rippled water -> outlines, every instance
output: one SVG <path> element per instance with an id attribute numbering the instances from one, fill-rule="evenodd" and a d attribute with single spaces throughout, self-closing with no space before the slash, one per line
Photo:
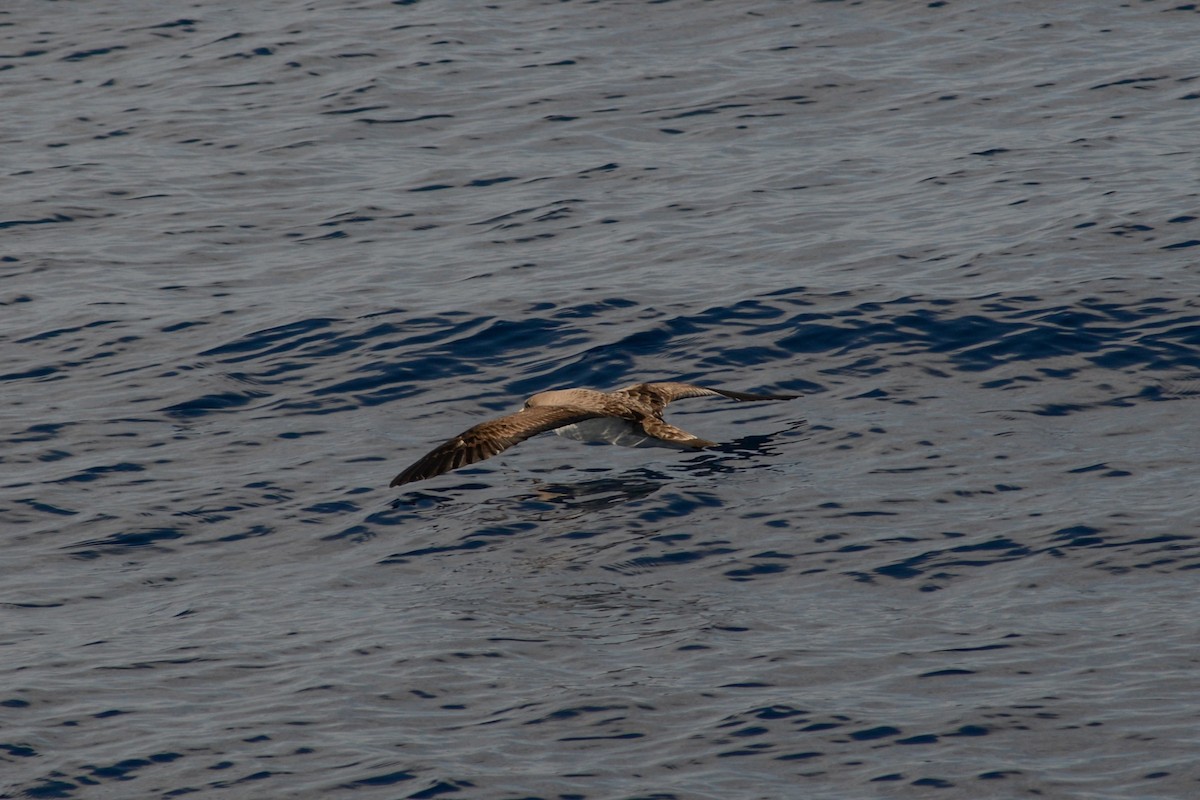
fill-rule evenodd
<path id="1" fill-rule="evenodd" d="M 1200 327 L 1195 7 L 1168 3 L 605 2 L 601 3 L 25 3 L 0 15 L 5 198 L 0 228 L 1 478 L 0 797 L 763 798 L 963 797 L 1184 798 L 1200 793 L 1196 715 Z M 793 402 L 743 406 L 709 398 L 680 401 L 669 418 L 721 447 L 696 454 L 586 446 L 545 435 L 472 468 L 392 491 L 387 480 L 436 443 L 547 388 L 681 378 L 733 389 L 801 392 Z"/>

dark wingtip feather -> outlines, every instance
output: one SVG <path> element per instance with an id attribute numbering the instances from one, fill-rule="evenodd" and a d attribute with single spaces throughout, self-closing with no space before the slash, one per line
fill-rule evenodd
<path id="1" fill-rule="evenodd" d="M 802 396 L 798 394 L 759 394 L 738 392 L 727 390 L 716 390 L 726 397 L 739 401 L 747 401 L 749 402 L 787 400 L 796 399 Z"/>
<path id="2" fill-rule="evenodd" d="M 421 464 L 417 464 L 396 475 L 389 484 L 390 488 L 421 480 L 433 475 L 421 474 L 416 468 Z"/>

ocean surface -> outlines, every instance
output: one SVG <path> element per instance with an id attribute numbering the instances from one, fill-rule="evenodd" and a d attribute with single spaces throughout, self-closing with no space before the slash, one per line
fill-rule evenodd
<path id="1" fill-rule="evenodd" d="M 1007 798 L 1187 800 L 1200 792 L 1200 5 L 1169 0 L 566 2 L 16 1 L 0 13 L 0 798 L 261 798 L 637 800 Z M 667 418 L 719 446 L 697 454 L 589 445 L 542 435 L 477 466 L 393 490 L 388 480 L 433 446 L 545 389 L 680 379 L 737 390 L 802 394 L 788 403 L 681 400 Z"/>

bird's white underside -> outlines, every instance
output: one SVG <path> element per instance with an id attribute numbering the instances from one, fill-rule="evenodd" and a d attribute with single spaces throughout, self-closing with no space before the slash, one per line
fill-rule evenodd
<path id="1" fill-rule="evenodd" d="M 613 416 L 587 420 L 555 429 L 553 433 L 566 438 L 587 442 L 602 442 L 627 447 L 638 447 L 642 448 L 655 447 L 674 449 L 691 449 L 681 445 L 676 445 L 647 435 L 635 429 L 633 423 Z"/>

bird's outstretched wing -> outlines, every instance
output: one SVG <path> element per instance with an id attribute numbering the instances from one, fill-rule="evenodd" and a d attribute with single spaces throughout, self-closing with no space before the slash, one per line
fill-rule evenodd
<path id="1" fill-rule="evenodd" d="M 603 415 L 599 412 L 565 406 L 541 406 L 523 409 L 516 413 L 479 424 L 435 448 L 395 477 L 389 484 L 393 487 L 437 476 L 449 471 L 487 459 L 537 434 Z"/>
<path id="2" fill-rule="evenodd" d="M 664 382 L 662 383 L 641 383 L 619 389 L 616 393 L 629 395 L 649 405 L 660 413 L 664 407 L 675 400 L 692 397 L 707 396 L 721 396 L 739 401 L 763 401 L 796 399 L 799 395 L 793 394 L 753 394 L 721 389 L 709 388 L 681 382 Z"/>
<path id="3" fill-rule="evenodd" d="M 699 450 L 709 447 L 716 446 L 716 442 L 703 439 L 668 423 L 660 418 L 647 415 L 640 420 L 640 424 L 645 432 L 656 439 L 678 447 Z"/>

